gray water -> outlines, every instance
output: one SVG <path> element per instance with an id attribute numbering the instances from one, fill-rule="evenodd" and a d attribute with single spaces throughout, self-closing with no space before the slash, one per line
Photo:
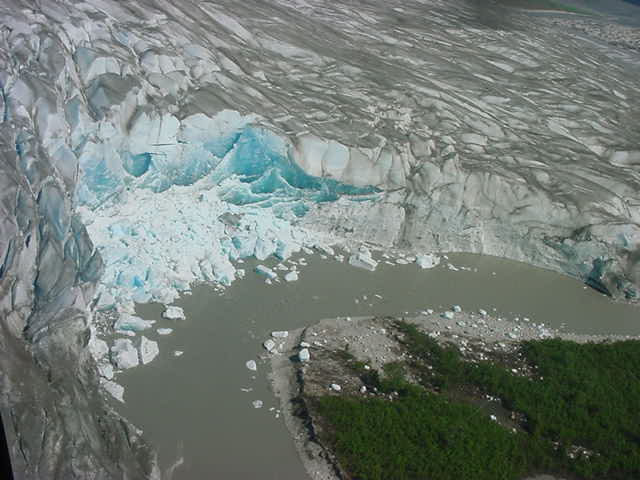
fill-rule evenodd
<path id="1" fill-rule="evenodd" d="M 139 314 L 145 318 L 159 320 L 155 327 L 173 327 L 175 332 L 163 338 L 148 330 L 147 336 L 159 341 L 161 353 L 151 364 L 121 374 L 117 379 L 126 387 L 125 404 L 119 411 L 145 432 L 146 438 L 158 449 L 162 468 L 167 468 L 183 450 L 185 463 L 175 471 L 174 479 L 302 479 L 306 476 L 281 417 L 268 409 L 279 406 L 268 388 L 265 363 L 259 360 L 257 375 L 246 369 L 245 362 L 263 355 L 261 343 L 272 330 L 288 330 L 308 325 L 322 318 L 351 315 L 412 313 L 426 308 L 443 309 L 457 303 L 467 310 L 484 308 L 506 318 L 526 316 L 537 322 L 581 333 L 640 334 L 640 308 L 618 304 L 570 278 L 515 262 L 493 257 L 457 254 L 449 257 L 454 265 L 470 267 L 473 271 L 452 271 L 443 266 L 423 271 L 415 265 L 380 265 L 376 272 L 370 272 L 316 256 L 308 257 L 309 266 L 302 269 L 299 281 L 287 284 L 265 285 L 263 278 L 251 272 L 251 264 L 247 262 L 247 278 L 237 282 L 220 296 L 209 286 L 200 286 L 176 303 L 185 309 L 187 321 L 173 322 L 160 319 L 161 305 L 139 305 Z M 257 399 L 265 401 L 263 409 L 254 409 L 251 402 Z M 173 357 L 172 350 L 184 350 L 184 356 Z M 253 388 L 252 392 L 243 392 L 241 388 Z"/>

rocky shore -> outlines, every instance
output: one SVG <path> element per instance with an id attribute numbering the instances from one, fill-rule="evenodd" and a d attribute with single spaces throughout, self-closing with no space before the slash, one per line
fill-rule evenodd
<path id="1" fill-rule="evenodd" d="M 273 351 L 271 358 L 271 382 L 274 392 L 279 399 L 286 424 L 294 439 L 299 453 L 311 478 L 315 480 L 332 480 L 348 478 L 341 470 L 331 451 L 322 444 L 322 424 L 309 407 L 309 399 L 326 395 L 376 396 L 382 393 L 369 391 L 357 374 L 346 366 L 345 358 L 364 363 L 366 369 L 381 371 L 384 364 L 408 359 L 408 355 L 393 326 L 398 317 L 342 317 L 322 320 L 314 325 L 292 332 Z M 463 356 L 472 361 L 482 360 L 495 355 L 510 359 L 510 366 L 515 374 L 528 375 L 528 365 L 520 361 L 516 351 L 520 342 L 534 339 L 559 338 L 580 343 L 616 341 L 632 338 L 628 336 L 594 336 L 560 332 L 532 322 L 525 318 L 515 321 L 493 317 L 483 311 L 477 313 L 463 312 L 456 307 L 446 312 L 425 312 L 419 317 L 403 318 L 442 343 L 451 342 L 458 346 Z M 535 479 L 554 479 L 549 476 L 540 476 Z"/>

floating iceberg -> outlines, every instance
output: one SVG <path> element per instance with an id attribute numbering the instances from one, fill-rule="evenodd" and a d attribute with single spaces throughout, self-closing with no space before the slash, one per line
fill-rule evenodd
<path id="1" fill-rule="evenodd" d="M 112 361 L 117 369 L 126 369 L 138 366 L 139 363 L 138 352 L 130 339 L 120 339 L 115 340 L 114 344 L 111 348 L 111 353 Z"/>

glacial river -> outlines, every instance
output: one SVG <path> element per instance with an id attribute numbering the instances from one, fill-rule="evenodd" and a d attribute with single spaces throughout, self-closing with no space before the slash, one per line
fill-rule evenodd
<path id="1" fill-rule="evenodd" d="M 261 344 L 273 330 L 293 330 L 326 317 L 414 313 L 427 308 L 441 310 L 457 304 L 468 310 L 483 308 L 504 318 L 527 317 L 536 322 L 578 333 L 599 334 L 640 334 L 640 308 L 614 303 L 601 294 L 570 278 L 515 262 L 488 256 L 457 254 L 449 256 L 453 265 L 471 269 L 454 271 L 443 264 L 431 270 L 421 270 L 416 264 L 391 266 L 382 262 L 374 273 L 316 255 L 306 256 L 309 266 L 301 268 L 300 278 L 297 282 L 266 285 L 263 278 L 254 273 L 250 261 L 245 264 L 247 275 L 220 294 L 208 286 L 200 286 L 176 303 L 185 309 L 187 321 L 174 322 L 161 319 L 162 306 L 140 304 L 138 312 L 143 318 L 159 320 L 155 326 L 175 329 L 170 336 L 159 336 L 151 329 L 146 336 L 159 342 L 161 353 L 152 363 L 120 374 L 118 379 L 126 388 L 124 405 L 118 407 L 120 412 L 144 431 L 147 439 L 158 449 L 161 467 L 165 469 L 183 453 L 185 463 L 174 471 L 175 480 L 234 479 L 262 479 L 297 480 L 307 478 L 281 416 L 277 416 L 278 403 L 268 388 L 266 364 L 259 357 L 264 354 Z M 246 369 L 245 362 L 251 359 L 258 360 L 258 372 Z M 262 400 L 265 404 L 260 410 L 252 407 L 253 400 Z M 173 350 L 185 351 L 181 357 L 174 357 Z"/>

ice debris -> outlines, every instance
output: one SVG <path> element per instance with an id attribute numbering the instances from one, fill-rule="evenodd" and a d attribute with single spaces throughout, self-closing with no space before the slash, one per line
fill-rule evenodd
<path id="1" fill-rule="evenodd" d="M 263 407 L 263 401 L 259 400 L 254 400 L 252 403 L 252 404 L 255 409 L 259 409 Z"/>
<path id="2" fill-rule="evenodd" d="M 367 249 L 362 249 L 357 252 L 353 254 L 349 257 L 349 263 L 354 266 L 372 271 L 376 271 L 375 270 L 378 264 L 372 257 L 370 251 Z"/>
<path id="3" fill-rule="evenodd" d="M 289 334 L 289 332 L 287 331 L 273 331 L 272 333 L 271 331 L 271 336 L 275 338 L 287 338 Z"/>
<path id="4" fill-rule="evenodd" d="M 183 355 L 184 353 L 184 351 L 176 350 L 173 353 L 173 354 L 175 357 L 179 357 Z"/>
<path id="5" fill-rule="evenodd" d="M 139 347 L 140 355 L 140 359 L 143 364 L 147 364 L 151 362 L 159 353 L 158 342 L 147 339 L 145 336 L 141 336 Z"/>
<path id="6" fill-rule="evenodd" d="M 342 389 L 340 385 L 334 383 L 330 385 L 331 390 L 338 392 L 340 392 Z"/>
<path id="7" fill-rule="evenodd" d="M 102 387 L 106 391 L 114 398 L 120 402 L 124 403 L 124 387 L 113 381 L 101 379 L 100 383 Z"/>
<path id="8" fill-rule="evenodd" d="M 297 271 L 291 271 L 284 275 L 284 277 L 285 281 L 290 282 L 297 281 L 299 277 Z"/>
<path id="9" fill-rule="evenodd" d="M 276 346 L 276 344 L 273 340 L 269 339 L 268 339 L 263 343 L 263 347 L 270 353 L 272 353 L 274 350 Z"/>
<path id="10" fill-rule="evenodd" d="M 440 258 L 433 254 L 420 254 L 416 256 L 416 263 L 423 269 L 427 269 L 432 268 L 436 266 L 440 263 Z"/>
<path id="11" fill-rule="evenodd" d="M 119 331 L 126 331 L 137 332 L 145 330 L 152 327 L 155 321 L 148 321 L 134 315 L 122 313 L 117 320 L 114 325 L 114 330 Z"/>
<path id="12" fill-rule="evenodd" d="M 162 314 L 163 318 L 171 320 L 185 320 L 186 317 L 182 308 L 177 306 L 167 306 Z"/>
<path id="13" fill-rule="evenodd" d="M 310 353 L 308 349 L 309 348 L 304 348 L 300 350 L 298 354 L 298 358 L 300 362 L 306 362 L 310 360 Z"/>
<path id="14" fill-rule="evenodd" d="M 259 265 L 254 269 L 258 273 L 268 278 L 266 279 L 272 280 L 276 279 L 278 276 L 276 272 L 275 272 L 271 269 L 270 268 L 263 265 Z"/>
<path id="15" fill-rule="evenodd" d="M 121 369 L 126 369 L 136 367 L 139 363 L 138 352 L 130 339 L 125 339 L 119 338 L 115 340 L 114 344 L 111 348 L 111 358 L 116 368 Z"/>
<path id="16" fill-rule="evenodd" d="M 254 360 L 250 360 L 246 362 L 246 368 L 252 371 L 257 371 L 257 365 L 255 361 Z"/>
<path id="17" fill-rule="evenodd" d="M 163 336 L 171 334 L 173 331 L 173 329 L 171 328 L 158 328 L 157 331 L 158 334 Z"/>

